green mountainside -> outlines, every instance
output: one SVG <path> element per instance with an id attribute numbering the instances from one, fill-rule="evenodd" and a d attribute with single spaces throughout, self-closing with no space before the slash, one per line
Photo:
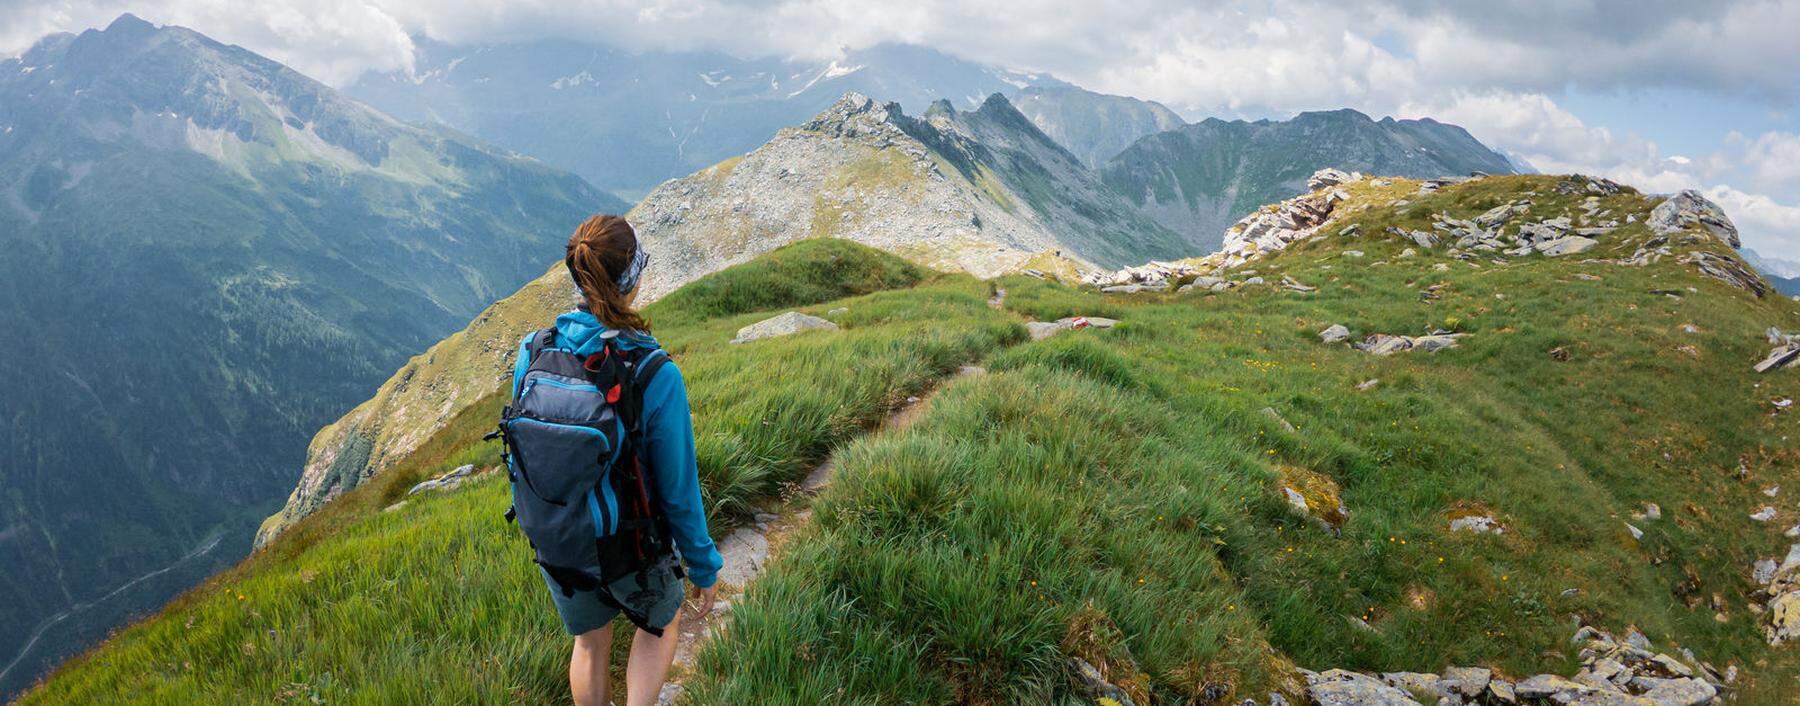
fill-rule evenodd
<path id="1" fill-rule="evenodd" d="M 1702 221 L 1650 217 L 1659 200 L 1627 189 L 1584 191 L 1578 178 L 1511 176 L 1429 185 L 1402 179 L 1367 180 L 1313 195 L 1337 204 L 1309 235 L 1175 290 L 1116 294 L 1014 274 L 989 281 L 927 271 L 843 239 L 808 239 L 689 283 L 648 309 L 692 386 L 702 482 L 718 537 L 765 533 L 774 555 L 760 575 L 724 587 L 731 609 L 679 678 L 684 702 L 734 704 L 1243 703 L 1309 703 L 1328 679 L 1302 670 L 1437 672 L 1452 664 L 1493 670 L 1481 704 L 1507 693 L 1527 703 L 1661 703 L 1633 695 L 1674 683 L 1749 704 L 1790 704 L 1800 658 L 1781 636 L 1800 638 L 1800 614 L 1771 608 L 1800 597 L 1800 566 L 1777 568 L 1799 516 L 1800 448 L 1791 438 L 1800 367 L 1752 372 L 1767 351 L 1766 328 L 1800 329 L 1794 301 L 1754 294 L 1735 252 Z M 507 504 L 504 474 L 482 471 L 452 490 L 407 495 L 413 484 L 470 463 L 480 472 L 497 463 L 497 448 L 479 440 L 498 412 L 507 359 L 470 342 L 515 339 L 566 305 L 531 286 L 433 351 L 469 356 L 477 384 L 412 451 L 295 524 L 250 558 L 61 669 L 22 703 L 565 703 L 566 650 L 522 538 L 499 516 Z M 1507 238 L 1596 221 L 1581 254 L 1501 253 L 1428 235 L 1499 220 Z M 828 318 L 840 328 L 733 344 L 738 329 L 790 309 Z M 1605 667 L 1595 647 L 1626 661 L 1622 672 L 1700 676 L 1601 688 L 1546 677 Z M 1450 703 L 1427 686 L 1384 691 L 1390 704 Z M 1571 636 L 1581 624 L 1626 637 L 1631 646 Z M 1385 335 L 1424 336 L 1435 343 L 1396 352 Z M 822 491 L 807 480 L 829 458 Z"/>
<path id="2" fill-rule="evenodd" d="M 1188 237 L 1200 251 L 1216 248 L 1227 226 L 1261 206 L 1306 192 L 1306 177 L 1323 168 L 1416 178 L 1463 176 L 1476 171 L 1500 175 L 1517 171 L 1506 158 L 1481 144 L 1460 127 L 1431 120 L 1374 120 L 1353 109 L 1302 113 L 1290 120 L 1226 121 L 1213 118 L 1142 138 L 1099 167 L 1104 182 L 1168 227 Z"/>
<path id="3" fill-rule="evenodd" d="M 0 696 L 25 685 L 46 667 L 248 552 L 248 531 L 290 489 L 309 434 L 357 401 L 411 354 L 465 325 L 472 314 L 542 272 L 543 258 L 586 213 L 624 205 L 571 176 L 441 129 L 400 124 L 268 59 L 177 27 L 157 27 L 127 14 L 104 30 L 48 37 L 19 58 L 0 60 L 0 326 L 0 410 L 0 566 Z"/>

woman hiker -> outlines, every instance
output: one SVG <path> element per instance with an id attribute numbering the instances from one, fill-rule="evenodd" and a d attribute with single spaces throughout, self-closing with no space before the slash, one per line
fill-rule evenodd
<path id="1" fill-rule="evenodd" d="M 565 263 L 584 300 L 576 310 L 558 316 L 551 328 L 530 334 L 522 344 L 514 381 L 514 399 L 501 421 L 513 477 L 514 513 L 533 545 L 540 570 L 565 629 L 575 637 L 567 676 L 577 706 L 607 706 L 610 702 L 609 665 L 613 621 L 623 613 L 636 627 L 626 672 L 626 706 L 653 706 L 664 683 L 677 646 L 684 592 L 683 573 L 695 588 L 689 619 L 700 620 L 712 609 L 722 558 L 710 538 L 699 483 L 690 409 L 682 373 L 650 334 L 650 324 L 632 306 L 648 258 L 631 227 L 622 216 L 596 215 L 582 223 L 567 242 Z"/>

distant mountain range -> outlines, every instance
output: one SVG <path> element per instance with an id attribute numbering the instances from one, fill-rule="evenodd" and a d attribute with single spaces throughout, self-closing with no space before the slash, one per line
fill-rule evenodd
<path id="1" fill-rule="evenodd" d="M 0 420 L 0 604 L 0 696 L 23 685 L 56 660 L 96 639 L 130 615 L 149 610 L 247 550 L 250 530 L 290 486 L 311 433 L 359 399 L 409 356 L 465 324 L 479 309 L 541 273 L 574 223 L 588 213 L 625 206 L 577 177 L 444 129 L 402 124 L 266 58 L 177 27 L 157 27 L 127 14 L 103 30 L 47 37 L 19 58 L 0 61 L 0 283 Z"/>
<path id="2" fill-rule="evenodd" d="M 1303 113 L 1289 120 L 1229 121 L 1210 119 L 1144 137 L 1101 166 L 1102 180 L 1164 225 L 1187 236 L 1199 252 L 1217 248 L 1225 228 L 1259 206 L 1303 193 L 1306 178 L 1319 168 L 1330 167 L 1382 175 L 1418 178 L 1466 175 L 1474 170 L 1498 175 L 1517 171 L 1507 158 L 1480 143 L 1460 127 L 1431 120 L 1374 120 L 1353 109 Z"/>
<path id="3" fill-rule="evenodd" d="M 435 120 L 577 173 L 599 187 L 635 197 L 667 179 L 679 177 L 758 147 L 779 129 L 805 121 L 850 91 L 898 102 L 914 113 L 942 97 L 971 108 L 992 93 L 1031 86 L 1063 86 L 1060 81 L 1041 75 L 982 66 L 924 47 L 888 44 L 848 53 L 844 59 L 820 63 L 772 59 L 742 59 L 712 52 L 631 52 L 599 45 L 559 41 L 457 47 L 419 37 L 415 72 L 366 75 L 345 92 L 403 120 Z"/>
<path id="4" fill-rule="evenodd" d="M 1513 173 L 1515 165 L 1458 127 L 1429 120 L 1373 120 L 1353 110 L 1301 114 L 1289 120 L 1187 122 L 1162 104 L 1086 90 L 1047 75 L 986 66 L 924 47 L 888 44 L 849 53 L 844 59 L 821 63 L 739 58 L 707 52 L 630 52 L 597 45 L 559 41 L 473 46 L 448 45 L 422 38 L 416 72 L 367 75 L 345 91 L 404 120 L 436 120 L 580 174 L 598 186 L 634 198 L 660 183 L 755 149 L 781 128 L 807 120 L 847 92 L 857 92 L 917 114 L 939 99 L 966 110 L 980 106 L 989 94 L 1004 93 L 1024 116 L 1146 213 L 1187 238 L 1198 254 L 1218 245 L 1224 228 L 1257 206 L 1299 194 L 1306 176 L 1323 166 L 1411 177 L 1458 176 L 1474 171 Z"/>

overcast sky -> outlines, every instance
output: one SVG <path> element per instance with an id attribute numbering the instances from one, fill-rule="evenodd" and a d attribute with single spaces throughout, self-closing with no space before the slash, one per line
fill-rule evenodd
<path id="1" fill-rule="evenodd" d="M 1422 0 L 1227 2 L 1184 0 L 1110 0 L 1104 3 L 1027 0 L 917 0 L 879 3 L 826 0 L 698 0 L 686 2 L 583 0 L 0 0 L 0 54 L 17 54 L 43 34 L 102 26 L 125 10 L 157 23 L 179 24 L 273 57 L 326 82 L 341 85 L 365 71 L 410 70 L 415 34 L 459 44 L 561 37 L 656 49 L 717 49 L 736 54 L 819 58 L 885 41 L 911 42 L 1006 67 L 1049 72 L 1090 89 L 1158 100 L 1190 117 L 1283 117 L 1302 110 L 1353 107 L 1376 116 L 1433 117 L 1463 125 L 1483 141 L 1527 160 L 1542 171 L 1604 174 L 1653 192 L 1697 187 L 1722 204 L 1744 232 L 1746 244 L 1765 254 L 1800 258 L 1800 1 L 1535 0 L 1451 3 Z"/>

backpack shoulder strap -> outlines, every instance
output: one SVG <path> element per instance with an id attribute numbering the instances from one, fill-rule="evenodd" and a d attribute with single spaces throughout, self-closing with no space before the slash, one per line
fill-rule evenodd
<path id="1" fill-rule="evenodd" d="M 654 348 L 640 356 L 635 364 L 633 372 L 633 385 L 640 394 L 663 366 L 671 362 L 671 358 L 668 353 L 660 348 Z"/>
<path id="2" fill-rule="evenodd" d="M 624 410 L 629 432 L 635 436 L 642 432 L 642 419 L 644 412 L 644 393 L 657 372 L 671 360 L 667 352 L 659 348 L 635 349 L 627 354 L 630 365 L 626 385 Z"/>

